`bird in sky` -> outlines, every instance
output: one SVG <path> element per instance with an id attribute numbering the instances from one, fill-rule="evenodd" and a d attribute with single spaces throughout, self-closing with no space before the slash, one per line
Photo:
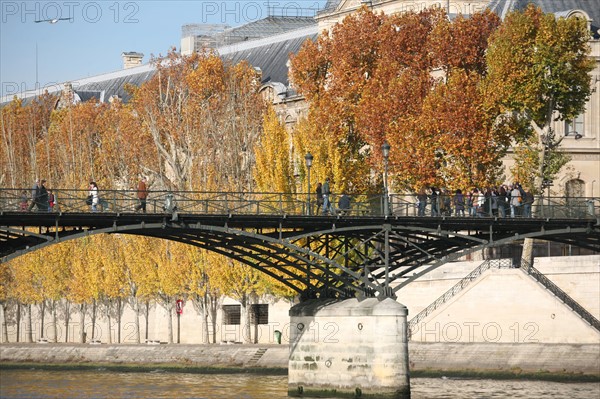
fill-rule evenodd
<path id="1" fill-rule="evenodd" d="M 48 22 L 48 23 L 53 24 L 57 23 L 58 21 L 65 20 L 70 20 L 73 18 L 54 18 L 52 19 L 36 20 L 35 23 Z"/>

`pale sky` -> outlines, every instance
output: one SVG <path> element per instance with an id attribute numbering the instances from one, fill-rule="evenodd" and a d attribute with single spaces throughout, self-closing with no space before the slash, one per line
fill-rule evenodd
<path id="1" fill-rule="evenodd" d="M 121 52 L 137 51 L 144 54 L 143 62 L 147 63 L 151 56 L 165 55 L 171 47 L 180 48 L 181 30 L 183 25 L 193 23 L 223 23 L 236 26 L 268 16 L 267 6 L 276 8 L 276 15 L 296 15 L 298 8 L 322 8 L 326 0 L 268 0 L 162 1 L 152 0 L 130 1 L 80 1 L 76 0 L 54 1 L 14 1 L 0 0 L 0 96 L 9 95 L 22 91 L 35 89 L 36 76 L 41 87 L 101 74 L 122 69 Z M 34 21 L 56 18 L 71 18 L 54 23 Z"/>

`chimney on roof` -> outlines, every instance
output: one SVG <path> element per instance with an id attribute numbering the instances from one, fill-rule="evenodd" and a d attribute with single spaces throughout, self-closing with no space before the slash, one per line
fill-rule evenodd
<path id="1" fill-rule="evenodd" d="M 123 69 L 127 69 L 141 65 L 144 54 L 143 53 L 133 52 L 124 52 L 120 55 L 122 56 L 123 64 Z"/>

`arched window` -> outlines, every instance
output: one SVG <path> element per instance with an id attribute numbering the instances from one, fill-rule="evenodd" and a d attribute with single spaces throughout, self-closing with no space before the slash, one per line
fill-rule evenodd
<path id="1" fill-rule="evenodd" d="M 580 179 L 574 179 L 567 182 L 565 187 L 566 189 L 566 196 L 569 198 L 581 198 L 585 197 L 585 182 Z"/>

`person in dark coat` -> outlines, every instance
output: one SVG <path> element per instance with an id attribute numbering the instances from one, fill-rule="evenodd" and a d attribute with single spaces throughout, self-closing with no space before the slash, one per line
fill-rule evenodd
<path id="1" fill-rule="evenodd" d="M 341 215 L 345 215 L 349 212 L 350 208 L 350 205 L 351 201 L 349 196 L 345 193 L 344 192 L 340 198 L 339 197 L 338 203 L 338 207 Z"/>
<path id="2" fill-rule="evenodd" d="M 315 192 L 316 194 L 316 207 L 317 209 L 316 214 L 318 214 L 323 204 L 323 199 L 322 184 L 319 182 L 317 185 Z"/>
<path id="3" fill-rule="evenodd" d="M 32 188 L 31 195 L 31 201 L 28 208 L 28 211 L 32 211 L 33 209 L 37 204 L 39 193 L 39 187 L 40 183 L 39 179 L 37 179 L 34 184 Z"/>
<path id="4" fill-rule="evenodd" d="M 37 199 L 37 203 L 36 203 L 38 211 L 43 212 L 48 212 L 49 200 L 48 192 L 45 186 L 45 184 L 46 180 L 41 180 L 39 188 L 39 193 Z"/>

